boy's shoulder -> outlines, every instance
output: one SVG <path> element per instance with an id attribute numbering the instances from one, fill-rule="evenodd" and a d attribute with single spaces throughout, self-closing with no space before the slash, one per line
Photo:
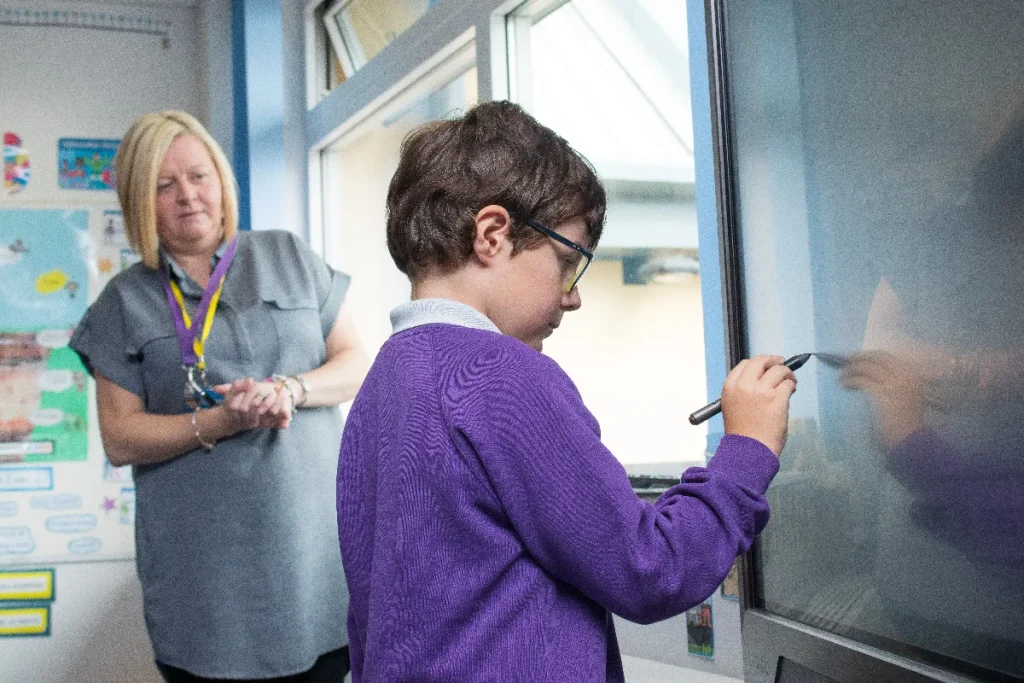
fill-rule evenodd
<path id="1" fill-rule="evenodd" d="M 579 397 L 578 388 L 555 360 L 513 337 L 489 331 L 442 324 L 422 326 L 431 336 L 436 365 L 444 373 L 438 376 L 445 385 L 449 395 L 481 392 L 493 398 L 498 395 L 511 402 L 536 393 L 554 393 Z"/>
<path id="2" fill-rule="evenodd" d="M 441 323 L 429 323 L 405 330 L 392 336 L 381 350 L 376 363 L 379 367 L 371 383 L 390 397 L 405 393 L 398 386 L 406 386 L 417 394 L 426 389 L 425 382 L 432 387 L 426 391 L 440 400 L 449 419 L 464 425 L 488 424 L 496 415 L 533 415 L 541 405 L 549 407 L 533 417 L 576 414 L 584 417 L 588 427 L 599 434 L 599 426 L 584 404 L 578 388 L 556 361 L 515 338 L 491 331 Z M 385 391 L 380 384 L 382 380 L 391 384 Z"/>
<path id="3" fill-rule="evenodd" d="M 400 343 L 403 339 L 428 338 L 435 362 L 444 368 L 481 376 L 514 378 L 522 377 L 545 381 L 569 381 L 568 377 L 554 360 L 517 339 L 492 331 L 442 323 L 433 323 L 422 325 L 399 333 L 391 340 Z"/>

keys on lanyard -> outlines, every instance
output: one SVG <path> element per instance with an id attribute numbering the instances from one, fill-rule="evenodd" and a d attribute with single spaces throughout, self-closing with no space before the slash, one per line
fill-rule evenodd
<path id="1" fill-rule="evenodd" d="M 194 365 L 183 366 L 186 372 L 186 383 L 184 393 L 185 401 L 190 410 L 195 410 L 214 407 L 222 402 L 223 396 L 208 386 L 205 369 Z"/>
<path id="2" fill-rule="evenodd" d="M 194 314 L 195 326 L 190 318 L 180 288 L 170 277 L 169 268 L 166 262 L 162 266 L 163 284 L 174 322 L 186 377 L 184 392 L 186 405 L 192 410 L 212 407 L 220 403 L 223 397 L 208 386 L 204 353 L 205 343 L 210 333 L 227 270 L 235 254 L 237 243 L 236 236 L 230 243 L 214 269 Z"/>

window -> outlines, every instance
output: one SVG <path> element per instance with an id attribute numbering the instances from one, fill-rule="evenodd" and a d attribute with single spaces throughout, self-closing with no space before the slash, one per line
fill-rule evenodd
<path id="1" fill-rule="evenodd" d="M 326 8 L 323 18 L 332 45 L 345 77 L 350 77 L 396 38 L 422 17 L 438 0 L 341 0 Z"/>
<path id="2" fill-rule="evenodd" d="M 400 145 L 406 134 L 423 123 L 459 113 L 476 102 L 477 71 L 473 64 L 473 49 L 471 44 L 429 74 L 395 96 L 383 106 L 370 113 L 323 152 L 325 186 L 324 190 L 327 224 L 333 228 L 325 232 L 325 256 L 330 264 L 352 276 L 353 282 L 346 303 L 372 356 L 390 335 L 391 328 L 388 315 L 391 309 L 410 299 L 409 281 L 394 265 L 386 246 L 384 212 L 388 185 L 398 163 Z"/>
<path id="3" fill-rule="evenodd" d="M 687 464 L 704 463 L 707 427 L 690 427 L 684 416 L 706 402 L 703 334 L 694 191 L 693 136 L 690 108 L 685 6 L 663 0 L 575 0 L 558 5 L 549 2 L 528 4 L 509 17 L 510 82 L 514 97 L 591 161 L 608 190 L 607 225 L 595 259 L 579 287 L 584 307 L 564 318 L 560 331 L 546 342 L 545 349 L 571 375 L 600 422 L 605 443 L 633 472 L 679 475 Z"/>
<path id="4" fill-rule="evenodd" d="M 607 224 L 594 260 L 580 284 L 582 309 L 564 317 L 557 333 L 545 341 L 545 351 L 569 373 L 601 426 L 603 439 L 639 487 L 654 481 L 656 489 L 644 497 L 657 497 L 659 487 L 674 484 L 686 467 L 704 464 L 708 450 L 715 447 L 718 435 L 708 433 L 708 424 L 693 428 L 685 417 L 708 401 L 697 224 L 686 5 L 676 0 L 573 0 L 569 2 L 530 2 L 508 17 L 509 83 L 513 98 L 564 138 L 592 162 L 608 193 Z M 690 629 L 685 616 L 645 627 L 616 618 L 615 624 L 629 680 L 703 679 L 693 669 L 707 671 L 709 681 L 743 678 L 738 605 L 716 594 L 692 612 Z M 703 657 L 689 655 L 688 634 L 701 641 Z M 713 612 L 714 638 L 695 626 Z"/>

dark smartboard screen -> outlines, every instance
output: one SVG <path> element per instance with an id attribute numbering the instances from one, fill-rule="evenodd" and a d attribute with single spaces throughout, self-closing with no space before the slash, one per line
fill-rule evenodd
<path id="1" fill-rule="evenodd" d="M 725 3 L 731 122 L 749 352 L 821 354 L 801 370 L 781 472 L 770 489 L 772 519 L 757 548 L 757 604 L 771 612 L 893 652 L 935 662 L 1024 676 L 1024 40 L 1024 5 L 1015 1 L 772 0 Z"/>

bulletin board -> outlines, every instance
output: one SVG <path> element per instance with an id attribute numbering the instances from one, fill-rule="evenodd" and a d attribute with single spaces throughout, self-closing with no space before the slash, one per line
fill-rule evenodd
<path id="1" fill-rule="evenodd" d="M 133 560 L 135 493 L 129 468 L 113 468 L 107 462 L 97 426 L 93 383 L 67 343 L 73 329 L 109 279 L 137 260 L 125 241 L 112 162 L 120 139 L 134 119 L 147 112 L 178 108 L 208 119 L 210 103 L 202 76 L 205 45 L 194 8 L 136 3 L 106 4 L 75 0 L 0 0 L 0 136 L 4 139 L 0 188 L 0 567 L 8 570 L 98 560 Z"/>
<path id="2" fill-rule="evenodd" d="M 111 468 L 102 450 L 91 393 L 93 388 L 77 354 L 68 347 L 69 338 L 90 304 L 112 276 L 139 260 L 128 246 L 119 210 L 97 208 L 0 209 L 0 551 L 0 565 L 133 558 L 134 491 L 129 468 Z"/>

